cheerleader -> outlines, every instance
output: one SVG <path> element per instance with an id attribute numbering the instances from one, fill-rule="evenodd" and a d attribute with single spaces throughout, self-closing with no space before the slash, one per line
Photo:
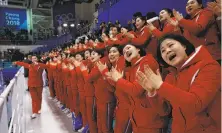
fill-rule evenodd
<path id="1" fill-rule="evenodd" d="M 150 101 L 154 103 L 158 98 L 162 97 L 168 101 L 169 101 L 173 109 L 172 113 L 173 117 L 172 129 L 172 133 L 220 133 L 221 129 L 221 92 L 220 90 L 221 86 L 220 72 L 221 74 L 220 66 L 212 57 L 204 46 L 201 46 L 195 49 L 195 47 L 187 40 L 183 36 L 175 35 L 169 35 L 164 37 L 160 41 L 158 48 L 158 59 L 161 63 L 168 67 L 172 71 L 167 76 L 165 81 L 163 81 L 159 72 L 155 73 L 155 70 L 153 70 L 151 65 L 144 66 L 145 72 L 137 71 L 138 77 L 138 81 L 148 92 Z"/>
<path id="2" fill-rule="evenodd" d="M 113 68 L 111 71 L 107 73 L 108 78 L 114 81 L 116 85 L 116 89 L 125 93 L 129 96 L 130 102 L 131 104 L 129 113 L 131 122 L 132 123 L 133 133 L 165 133 L 166 131 L 168 119 L 168 115 L 170 111 L 170 108 L 167 103 L 161 98 L 157 100 L 158 105 L 154 104 L 153 106 L 147 98 L 147 94 L 145 88 L 139 85 L 137 81 L 136 76 L 137 71 L 143 71 L 143 69 L 145 65 L 149 65 L 152 69 L 156 71 L 159 67 L 157 62 L 155 60 L 150 54 L 146 55 L 145 51 L 141 48 L 131 44 L 127 44 L 124 48 L 123 50 L 123 54 L 126 61 L 126 67 L 128 67 L 128 70 L 123 73 Z M 122 76 L 125 75 L 125 78 Z"/>
<path id="3" fill-rule="evenodd" d="M 116 115 L 115 114 L 116 121 L 114 131 L 116 133 L 132 133 L 132 126 L 130 120 L 129 114 L 130 102 L 128 95 L 124 92 L 120 90 L 116 90 L 115 92 L 116 100 L 117 98 L 116 113 L 115 111 Z M 125 61 L 123 56 L 121 56 L 121 51 L 120 46 L 116 45 L 115 45 L 108 47 L 108 55 L 111 66 L 109 66 L 109 68 L 113 67 L 120 71 L 124 71 L 125 65 Z M 106 77 L 105 73 L 109 71 L 108 67 L 100 62 L 96 64 L 98 68 L 105 78 L 107 78 Z M 115 83 L 112 83 L 114 82 L 108 80 L 111 85 L 115 87 Z"/>

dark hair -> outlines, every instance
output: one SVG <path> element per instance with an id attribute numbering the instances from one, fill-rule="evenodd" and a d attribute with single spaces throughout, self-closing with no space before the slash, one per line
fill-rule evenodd
<path id="1" fill-rule="evenodd" d="M 77 52 L 74 54 L 75 58 L 77 54 L 78 56 L 78 54 L 82 56 L 84 59 L 84 52 L 82 50 L 81 52 Z"/>
<path id="2" fill-rule="evenodd" d="M 117 49 L 122 56 L 122 47 L 117 44 L 113 44 L 115 45 L 109 46 L 107 48 L 108 54 L 110 50 L 112 47 L 118 48 Z"/>
<path id="3" fill-rule="evenodd" d="M 84 52 L 84 61 L 86 59 L 85 56 L 85 52 L 88 51 L 89 51 L 90 55 L 92 51 L 91 49 L 86 49 Z"/>
<path id="4" fill-rule="evenodd" d="M 181 43 L 181 45 L 185 46 L 186 48 L 185 53 L 186 51 L 187 56 L 190 56 L 195 50 L 195 49 L 194 45 L 187 40 L 184 36 L 172 34 L 168 34 L 168 35 L 162 37 L 159 41 L 157 49 L 157 59 L 159 63 L 165 67 L 169 67 L 169 66 L 163 59 L 161 53 L 161 49 L 160 51 L 161 44 L 164 40 L 168 39 L 172 39 L 177 41 Z"/>
<path id="5" fill-rule="evenodd" d="M 132 44 L 126 44 L 123 48 L 128 45 L 132 45 L 133 46 L 140 50 L 139 53 L 141 57 L 145 56 L 146 54 L 146 52 L 144 48 L 143 47 Z M 125 66 L 127 67 L 131 66 L 131 62 L 128 62 L 126 59 L 125 62 Z"/>
<path id="6" fill-rule="evenodd" d="M 91 53 L 94 52 L 99 53 L 97 54 L 101 55 L 101 58 L 105 57 L 104 56 L 104 49 L 92 49 Z"/>
<path id="7" fill-rule="evenodd" d="M 146 15 L 146 19 L 148 20 L 155 17 L 159 17 L 158 16 L 155 12 L 148 12 Z"/>
<path id="8" fill-rule="evenodd" d="M 133 15 L 134 19 L 135 18 L 139 16 L 142 16 L 142 13 L 140 12 L 135 12 Z"/>
<path id="9" fill-rule="evenodd" d="M 170 14 L 171 19 L 173 16 L 174 18 L 173 11 L 171 9 L 167 8 L 164 8 L 160 11 L 164 10 L 169 14 Z"/>
<path id="10" fill-rule="evenodd" d="M 144 16 L 139 16 L 137 17 L 136 18 L 136 19 L 139 18 L 143 21 L 145 21 L 144 26 L 147 24 L 146 19 L 146 17 Z"/>

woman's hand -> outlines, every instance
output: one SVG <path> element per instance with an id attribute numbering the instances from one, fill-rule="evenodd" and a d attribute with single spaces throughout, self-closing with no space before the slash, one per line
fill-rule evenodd
<path id="1" fill-rule="evenodd" d="M 140 71 L 137 72 L 137 80 L 138 82 L 142 87 L 148 91 L 153 91 L 154 88 L 156 90 L 159 89 L 163 82 L 162 79 L 161 75 L 159 71 L 159 68 L 156 72 L 157 74 L 154 73 L 151 68 L 147 65 L 145 65 L 144 68 L 144 73 Z"/>
<path id="2" fill-rule="evenodd" d="M 147 27 L 149 30 L 151 32 L 157 28 L 153 25 L 153 24 L 149 22 L 148 24 L 147 22 Z"/>
<path id="3" fill-rule="evenodd" d="M 81 71 L 85 71 L 89 69 L 83 64 L 80 64 L 80 69 Z"/>
<path id="4" fill-rule="evenodd" d="M 207 4 L 207 8 L 211 10 L 212 12 L 213 10 L 213 13 L 219 17 L 221 16 L 221 3 L 213 2 L 208 2 Z"/>
<path id="5" fill-rule="evenodd" d="M 179 20 L 183 19 L 183 15 L 174 9 L 173 10 L 173 14 L 177 21 L 181 21 Z"/>
<path id="6" fill-rule="evenodd" d="M 100 72 L 104 71 L 107 67 L 107 65 L 106 64 L 102 64 L 102 62 L 100 61 L 96 63 L 97 66 Z"/>
<path id="7" fill-rule="evenodd" d="M 177 20 L 172 20 L 174 19 L 170 18 L 166 20 L 168 21 L 167 22 L 175 27 L 178 27 L 179 23 Z"/>
<path id="8" fill-rule="evenodd" d="M 128 38 L 132 39 L 136 37 L 132 34 L 128 32 L 125 34 Z"/>
<path id="9" fill-rule="evenodd" d="M 121 72 L 121 73 L 116 70 L 116 68 L 112 68 L 111 71 L 106 73 L 107 78 L 113 80 L 115 82 L 116 82 L 120 79 L 123 78 L 123 72 Z"/>

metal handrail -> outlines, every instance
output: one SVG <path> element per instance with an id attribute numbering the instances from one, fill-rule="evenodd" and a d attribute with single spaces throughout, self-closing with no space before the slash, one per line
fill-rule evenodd
<path id="1" fill-rule="evenodd" d="M 19 133 L 23 133 L 20 129 L 21 125 L 25 124 L 25 122 L 20 122 L 21 117 L 19 116 L 24 113 L 21 111 L 23 110 L 19 107 L 22 107 L 23 101 L 23 93 L 24 83 L 24 78 L 22 70 L 24 70 L 25 69 L 21 68 L 19 70 L 6 88 L 2 93 L 0 96 L 0 132 L 5 133 L 11 133 L 13 129 L 13 133 L 14 132 L 19 129 Z M 11 101 L 7 101 L 8 98 L 12 100 Z M 9 122 L 9 118 L 11 118 L 10 124 Z M 11 109 L 8 108 L 8 106 L 11 106 Z M 18 126 L 20 128 L 15 128 Z M 9 123 L 9 127 L 8 125 Z M 13 112 L 10 112 L 11 111 Z"/>

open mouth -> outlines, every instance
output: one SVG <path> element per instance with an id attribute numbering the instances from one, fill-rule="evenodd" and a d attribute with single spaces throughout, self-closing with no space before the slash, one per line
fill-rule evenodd
<path id="1" fill-rule="evenodd" d="M 172 61 L 176 56 L 176 54 L 173 54 L 169 56 L 169 60 Z"/>
<path id="2" fill-rule="evenodd" d="M 188 11 L 191 12 L 192 10 L 191 6 L 190 8 L 189 6 Z"/>
<path id="3" fill-rule="evenodd" d="M 133 54 L 131 52 L 127 52 L 126 55 L 126 57 L 129 57 Z"/>

